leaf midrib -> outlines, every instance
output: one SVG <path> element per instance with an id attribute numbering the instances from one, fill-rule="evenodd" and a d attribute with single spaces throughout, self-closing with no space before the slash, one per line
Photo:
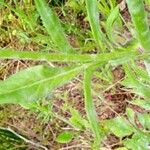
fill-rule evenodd
<path id="1" fill-rule="evenodd" d="M 64 73 L 62 73 L 58 75 L 54 76 L 44 79 L 41 80 L 36 82 L 36 80 L 34 83 L 27 85 L 17 88 L 7 91 L 9 92 L 5 92 L 1 94 L 0 95 L 0 96 L 5 94 L 9 94 L 23 89 L 32 87 L 33 86 L 38 85 L 50 80 L 58 78 L 60 76 L 65 76 L 63 75 L 67 74 L 71 72 L 74 72 L 76 70 L 81 69 L 85 66 L 81 66 L 81 67 L 76 68 L 72 70 L 68 71 Z"/>

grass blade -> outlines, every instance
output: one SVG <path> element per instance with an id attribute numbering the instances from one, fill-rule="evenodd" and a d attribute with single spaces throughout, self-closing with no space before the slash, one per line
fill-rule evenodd
<path id="1" fill-rule="evenodd" d="M 47 30 L 47 31 L 55 45 L 59 48 L 58 49 L 64 53 L 69 53 L 73 52 L 73 48 L 70 45 L 66 38 L 64 33 L 60 22 L 58 18 L 52 9 L 46 4 L 45 0 L 35 0 L 36 7 L 40 15 L 44 25 Z"/>
<path id="2" fill-rule="evenodd" d="M 89 0 L 86 0 L 86 6 L 88 17 L 92 32 L 94 38 L 97 44 L 100 49 L 100 50 L 104 52 L 105 48 L 104 44 L 103 43 L 103 34 L 100 28 L 99 18 L 99 14 L 97 0 L 91 0 L 93 1 Z"/>

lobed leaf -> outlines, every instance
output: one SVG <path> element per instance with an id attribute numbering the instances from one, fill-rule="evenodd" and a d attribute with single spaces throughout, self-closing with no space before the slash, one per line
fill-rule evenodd
<path id="1" fill-rule="evenodd" d="M 150 98 L 149 87 L 150 89 L 150 87 L 144 84 L 138 80 L 137 79 L 134 73 L 129 66 L 125 65 L 124 64 L 125 71 L 127 78 L 124 80 L 122 82 L 123 85 L 129 88 L 131 88 L 135 91 L 134 92 L 141 96 L 143 96 L 147 98 Z"/>

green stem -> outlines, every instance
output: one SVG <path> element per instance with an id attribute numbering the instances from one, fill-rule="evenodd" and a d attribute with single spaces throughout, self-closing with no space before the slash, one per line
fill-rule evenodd
<path id="1" fill-rule="evenodd" d="M 118 51 L 110 53 L 96 54 L 91 55 L 87 54 L 81 55 L 83 54 L 57 54 L 53 53 L 49 54 L 50 53 L 39 52 L 23 51 L 19 51 L 8 49 L 0 49 L 0 59 L 15 59 L 28 60 L 43 61 L 60 62 L 73 62 L 80 63 L 97 62 L 107 62 L 111 60 L 121 59 L 125 57 L 131 58 L 132 59 L 136 59 L 137 56 L 138 58 L 138 52 L 134 51 L 131 51 L 130 53 L 127 51 L 122 52 L 118 52 Z"/>

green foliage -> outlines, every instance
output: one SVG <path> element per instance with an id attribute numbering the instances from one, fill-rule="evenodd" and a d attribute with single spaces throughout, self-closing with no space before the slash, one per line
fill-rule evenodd
<path id="1" fill-rule="evenodd" d="M 72 115 L 70 119 L 69 120 L 71 123 L 72 124 L 77 128 L 81 130 L 83 130 L 90 127 L 90 126 L 87 120 L 83 118 L 79 112 L 79 111 L 76 110 L 72 108 L 69 110 L 71 111 L 71 115 Z"/>
<path id="2" fill-rule="evenodd" d="M 125 146 L 129 149 L 135 150 L 139 149 L 137 150 L 145 150 L 149 149 L 149 141 L 150 141 L 148 137 L 146 136 L 141 136 L 141 134 L 136 134 L 138 135 L 135 135 L 131 138 L 133 139 L 128 139 L 123 142 Z"/>
<path id="3" fill-rule="evenodd" d="M 3 148 L 11 149 L 16 147 L 20 145 L 22 145 L 22 148 L 19 149 L 23 150 L 27 148 L 27 145 L 25 145 L 23 140 L 18 137 L 17 135 L 10 131 L 12 130 L 9 129 L 0 127 L 0 141 L 1 141 L 0 145 L 0 149 L 5 149 Z"/>
<path id="4" fill-rule="evenodd" d="M 91 86 L 92 71 L 94 71 L 89 68 L 88 67 L 85 71 L 84 76 L 84 90 L 85 104 L 85 108 L 87 115 L 89 121 L 91 125 L 91 127 L 95 135 L 95 149 L 98 149 L 100 142 L 101 141 L 102 141 L 103 132 L 104 131 L 100 130 L 100 126 L 98 122 L 96 113 L 94 104 L 92 99 Z M 100 133 L 101 131 L 101 135 Z"/>
<path id="5" fill-rule="evenodd" d="M 138 53 L 135 51 L 130 51 L 130 55 L 128 51 L 117 51 L 117 50 L 111 53 L 109 53 L 93 55 L 83 54 L 85 55 L 79 54 L 60 54 L 50 53 L 52 54 L 41 52 L 36 52 L 20 51 L 8 49 L 0 49 L 0 58 L 3 59 L 14 59 L 31 60 L 47 61 L 56 62 L 66 62 L 71 63 L 69 62 L 82 63 L 89 63 L 94 62 L 94 63 L 110 62 L 114 60 L 115 63 L 118 59 L 119 61 L 120 59 L 121 63 L 125 63 L 133 59 L 135 59 L 139 57 Z M 147 56 L 148 58 L 148 55 Z"/>
<path id="6" fill-rule="evenodd" d="M 99 2 L 96 0 L 85 0 L 86 8 L 83 7 L 82 10 L 87 12 L 88 19 L 92 34 L 97 47 L 96 54 L 85 54 L 81 50 L 79 53 L 72 47 L 63 30 L 59 17 L 49 5 L 44 0 L 35 0 L 35 5 L 33 11 L 33 19 L 31 19 L 31 14 L 26 16 L 24 12 L 14 0 L 15 8 L 10 8 L 30 29 L 32 32 L 36 30 L 39 14 L 48 35 L 38 34 L 34 39 L 30 38 L 23 31 L 19 32 L 21 37 L 24 37 L 24 42 L 33 40 L 37 42 L 44 40 L 41 43 L 52 45 L 57 49 L 52 49 L 52 54 L 44 50 L 50 50 L 49 47 L 40 51 L 22 51 L 5 48 L 0 48 L 0 59 L 14 59 L 40 61 L 44 61 L 45 63 L 56 62 L 56 66 L 59 66 L 58 62 L 63 63 L 65 67 L 50 67 L 47 65 L 40 65 L 28 68 L 18 72 L 3 81 L 0 81 L 0 104 L 19 104 L 24 107 L 29 109 L 43 112 L 43 116 L 51 115 L 51 111 L 49 107 L 39 106 L 38 101 L 48 96 L 51 91 L 63 85 L 72 79 L 82 74 L 83 76 L 83 83 L 85 111 L 88 121 L 76 109 L 70 108 L 69 109 L 71 115 L 68 120 L 56 114 L 54 116 L 62 120 L 66 123 L 76 128 L 80 131 L 88 130 L 92 130 L 94 138 L 90 142 L 92 141 L 93 149 L 99 149 L 103 140 L 106 135 L 105 128 L 111 133 L 120 138 L 120 142 L 124 147 L 118 149 L 127 149 L 125 148 L 144 150 L 148 149 L 150 136 L 149 133 L 150 115 L 146 112 L 141 114 L 130 108 L 126 108 L 126 117 L 118 116 L 116 118 L 105 121 L 103 126 L 97 115 L 94 101 L 93 100 L 92 85 L 91 83 L 95 73 L 97 77 L 111 84 L 113 83 L 113 77 L 111 73 L 114 66 L 122 65 L 125 72 L 125 79 L 120 83 L 134 93 L 137 98 L 129 103 L 136 105 L 148 111 L 150 110 L 150 104 L 149 100 L 150 96 L 150 77 L 148 72 L 136 65 L 136 60 L 145 61 L 149 57 L 148 53 L 140 54 L 137 50 L 139 43 L 135 40 L 131 41 L 122 47 L 116 44 L 114 49 L 114 30 L 113 26 L 115 22 L 119 17 L 119 8 L 117 5 L 115 0 L 102 0 Z M 149 28 L 143 1 L 141 0 L 127 0 L 128 7 L 137 33 L 137 38 L 142 46 L 147 52 L 150 47 L 150 36 Z M 60 143 L 67 143 L 71 142 L 75 135 L 73 131 L 65 131 L 57 136 L 56 141 Z M 80 4 L 84 4 L 84 1 L 76 2 L 69 2 L 66 4 L 78 11 Z M 135 121 L 135 117 L 136 115 L 141 127 L 140 129 Z M 100 19 L 99 13 L 105 16 L 103 22 Z M 106 36 L 102 30 L 103 25 L 105 26 Z M 8 4 L 1 2 L 2 5 L 9 8 Z M 42 29 L 41 25 L 37 27 Z M 94 46 L 89 45 L 93 48 Z M 100 54 L 99 52 L 104 52 Z"/>
<path id="7" fill-rule="evenodd" d="M 134 92 L 141 96 L 144 96 L 146 98 L 150 98 L 149 88 L 148 85 L 141 82 L 137 80 L 136 76 L 129 66 L 126 65 L 125 68 L 127 78 L 122 82 L 126 87 L 133 88 Z"/>
<path id="8" fill-rule="evenodd" d="M 150 110 L 150 102 L 147 100 L 135 99 L 137 100 L 132 101 L 131 103 L 135 105 L 139 106 L 147 110 Z"/>
<path id="9" fill-rule="evenodd" d="M 110 41 L 115 43 L 115 41 L 113 35 L 113 27 L 114 23 L 119 16 L 119 8 L 117 5 L 111 12 L 109 16 L 108 17 L 108 18 L 106 22 L 106 29 L 107 35 L 110 40 Z"/>
<path id="10" fill-rule="evenodd" d="M 62 133 L 57 136 L 56 141 L 60 143 L 69 143 L 72 139 L 74 135 L 73 136 L 73 132 L 66 131 Z"/>
<path id="11" fill-rule="evenodd" d="M 139 40 L 144 49 L 148 51 L 150 48 L 150 44 L 149 46 L 150 40 L 150 34 L 148 22 L 146 12 L 145 12 L 143 0 L 138 0 L 130 1 L 132 0 L 127 0 L 128 7 L 131 15 L 132 16 L 132 20 L 134 24 L 137 34 Z"/>
<path id="12" fill-rule="evenodd" d="M 44 25 L 47 30 L 47 31 L 55 45 L 59 48 L 58 49 L 64 53 L 69 53 L 73 52 L 73 50 L 66 38 L 62 28 L 61 25 L 61 24 L 57 16 L 47 5 L 45 1 L 41 0 L 37 0 L 35 1 L 36 7 L 40 15 Z"/>
<path id="13" fill-rule="evenodd" d="M 137 114 L 138 116 L 138 120 L 142 126 L 143 129 L 140 129 L 138 128 L 136 123 L 135 122 L 135 112 L 131 109 L 129 109 L 127 110 L 128 118 L 130 121 L 130 122 L 126 120 L 126 119 L 122 117 L 118 117 L 114 119 L 107 121 L 106 120 L 106 125 L 109 130 L 118 137 L 122 140 L 122 142 L 126 148 L 132 149 L 135 150 L 137 149 L 142 150 L 146 150 L 148 149 L 150 140 L 149 139 L 150 135 L 146 133 L 146 129 L 147 131 L 149 128 L 150 115 L 146 113 L 144 114 Z M 131 138 L 129 137 L 132 136 Z M 125 137 L 127 138 L 124 138 Z"/>
<path id="14" fill-rule="evenodd" d="M 48 94 L 50 90 L 52 90 L 60 85 L 64 84 L 64 83 L 75 76 L 81 71 L 82 67 L 79 67 L 71 69 L 67 70 L 69 69 L 60 70 L 62 69 L 51 68 L 44 66 L 35 66 L 19 72 L 9 78 L 3 82 L 1 80 L 0 85 L 0 102 L 1 104 L 5 103 L 9 103 L 22 104 L 20 105 L 27 107 L 25 106 L 29 104 L 33 101 L 37 101 L 35 100 L 42 98 Z"/>
<path id="15" fill-rule="evenodd" d="M 116 136 L 121 137 L 121 138 L 126 136 L 132 134 L 134 130 L 133 129 L 130 125 L 127 120 L 122 117 L 118 117 L 112 120 L 106 121 L 106 126 L 107 126 L 110 131 L 111 129 L 111 133 L 112 131 Z"/>
<path id="16" fill-rule="evenodd" d="M 103 43 L 104 39 L 103 33 L 102 32 L 100 28 L 99 17 L 98 7 L 97 4 L 97 0 L 89 1 L 91 0 L 86 0 L 86 6 L 88 17 L 90 24 L 93 36 L 98 46 L 103 53 L 105 51 L 105 47 Z"/>

